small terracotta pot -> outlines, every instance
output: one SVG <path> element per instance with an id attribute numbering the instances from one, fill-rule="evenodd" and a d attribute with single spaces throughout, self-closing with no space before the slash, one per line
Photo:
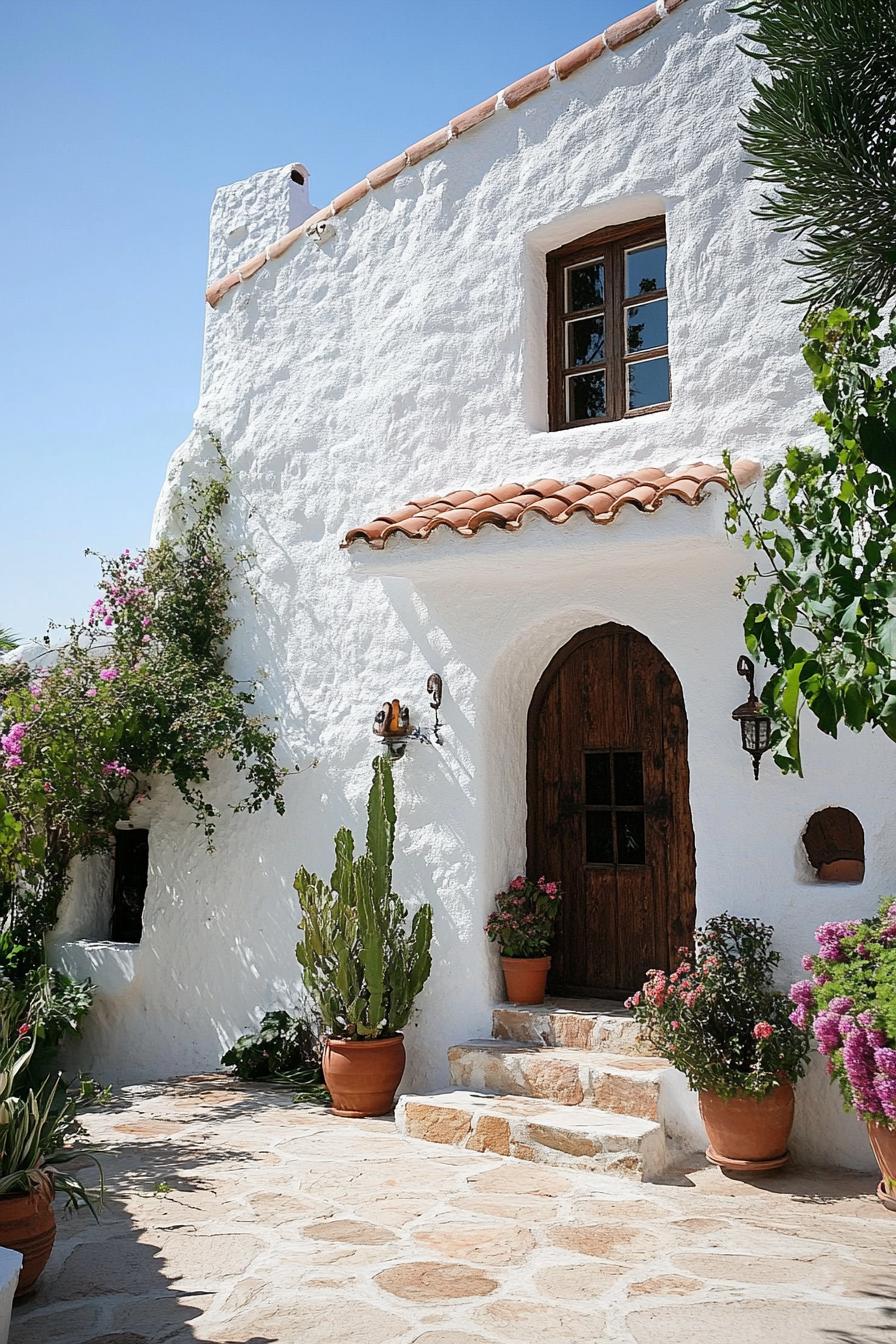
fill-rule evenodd
<path id="1" fill-rule="evenodd" d="M 892 1130 L 870 1121 L 867 1126 L 871 1146 L 881 1171 L 882 1179 L 878 1187 L 878 1197 L 885 1206 L 892 1211 L 896 1211 L 896 1130 Z"/>
<path id="2" fill-rule="evenodd" d="M 328 1037 L 323 1044 L 322 1065 L 325 1083 L 332 1099 L 332 1111 L 338 1115 L 357 1118 L 387 1114 L 394 1108 L 395 1093 L 403 1075 L 406 1059 L 402 1032 L 392 1036 L 369 1040 L 348 1040 Z"/>
<path id="3" fill-rule="evenodd" d="M 56 1222 L 52 1199 L 49 1191 L 41 1189 L 25 1194 L 0 1197 L 0 1245 L 22 1253 L 23 1262 L 15 1294 L 16 1301 L 30 1293 L 48 1261 L 56 1238 Z"/>
<path id="4" fill-rule="evenodd" d="M 517 958 L 501 956 L 501 960 L 505 981 L 507 997 L 510 1002 L 521 1004 L 537 1004 L 544 1002 L 547 976 L 551 965 L 551 956 L 535 958 Z"/>
<path id="5" fill-rule="evenodd" d="M 742 1096 L 723 1098 L 712 1092 L 699 1092 L 700 1113 L 710 1141 L 706 1153 L 709 1160 L 724 1168 L 742 1171 L 761 1171 L 783 1166 L 789 1158 L 787 1147 L 794 1116 L 794 1091 L 789 1081 L 782 1081 L 763 1097 Z"/>

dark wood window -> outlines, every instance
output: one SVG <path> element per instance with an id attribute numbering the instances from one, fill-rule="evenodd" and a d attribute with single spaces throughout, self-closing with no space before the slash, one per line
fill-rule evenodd
<path id="1" fill-rule="evenodd" d="M 548 313 L 549 419 L 552 430 L 639 415 L 669 408 L 671 397 L 668 340 L 665 219 L 661 216 L 596 232 L 547 255 Z"/>
<path id="2" fill-rule="evenodd" d="M 642 866 L 646 863 L 643 758 L 641 751 L 599 751 L 585 750 L 584 755 L 585 841 L 585 863 L 590 866 Z"/>

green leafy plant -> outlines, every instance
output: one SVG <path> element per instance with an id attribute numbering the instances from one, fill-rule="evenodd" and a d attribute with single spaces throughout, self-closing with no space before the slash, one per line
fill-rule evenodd
<path id="1" fill-rule="evenodd" d="M 747 603 L 744 628 L 748 649 L 773 669 L 760 698 L 772 721 L 775 759 L 782 771 L 802 773 L 799 721 L 806 707 L 823 732 L 835 738 L 841 725 L 855 731 L 874 724 L 896 741 L 896 491 L 896 367 L 881 368 L 882 358 L 896 343 L 896 320 L 881 321 L 877 314 L 856 315 L 839 308 L 827 316 L 807 320 L 804 354 L 824 406 L 814 417 L 829 440 L 823 450 L 791 446 L 783 462 L 766 472 L 763 504 L 754 504 L 735 479 L 726 456 L 731 497 L 726 526 L 760 557 L 751 572 L 739 579 L 734 592 Z"/>
<path id="2" fill-rule="evenodd" d="M 748 0 L 731 8 L 752 23 L 747 52 L 762 62 L 768 77 L 754 80 L 754 99 L 743 115 L 743 147 L 760 180 L 771 187 L 760 213 L 800 242 L 799 252 L 791 259 L 802 269 L 806 284 L 802 299 L 814 305 L 885 303 L 896 293 L 896 236 L 892 227 L 896 208 L 896 28 L 892 0 Z"/>
<path id="3" fill-rule="evenodd" d="M 889 896 L 882 899 L 876 916 L 863 920 L 825 922 L 815 933 L 819 952 L 803 957 L 803 968 L 811 973 L 811 978 L 794 984 L 789 993 L 794 1006 L 790 1020 L 801 1029 L 811 1025 L 819 1052 L 828 1059 L 831 1072 L 840 1089 L 846 1109 L 854 1111 L 864 1120 L 896 1131 L 896 900 Z"/>
<path id="4" fill-rule="evenodd" d="M 229 555 L 221 536 L 221 519 L 229 499 L 229 473 L 219 449 L 219 477 L 190 485 L 173 510 L 172 534 L 147 551 L 101 560 L 100 594 L 84 620 L 70 624 L 56 650 L 47 647 L 47 658 L 0 666 L 0 925 L 39 962 L 43 936 L 53 926 L 73 858 L 108 851 L 116 825 L 149 793 L 154 777 L 167 776 L 175 785 L 211 845 L 218 813 L 204 794 L 211 757 L 228 758 L 248 781 L 248 792 L 235 808 L 254 812 L 269 800 L 283 812 L 281 785 L 286 772 L 276 759 L 276 737 L 270 725 L 249 713 L 256 687 L 236 680 L 227 669 L 228 643 L 234 629 L 232 564 L 238 572 L 247 557 Z"/>
<path id="5" fill-rule="evenodd" d="M 308 1082 L 319 1081 L 322 1076 L 320 1069 L 321 1050 L 318 1033 L 307 1019 L 282 1010 L 264 1013 L 257 1030 L 240 1036 L 222 1058 L 222 1064 L 235 1070 L 237 1076 L 244 1080 L 254 1080 L 268 1077 L 287 1077 L 296 1081 L 296 1075 L 308 1075 Z"/>
<path id="6" fill-rule="evenodd" d="M 502 957 L 539 958 L 550 953 L 560 901 L 560 889 L 558 883 L 546 881 L 542 875 L 535 882 L 520 875 L 511 881 L 507 890 L 499 893 L 495 897 L 496 909 L 491 913 L 485 926 L 485 931 L 490 940 L 499 944 Z"/>
<path id="7" fill-rule="evenodd" d="M 15 995 L 0 989 L 0 1030 L 4 1039 L 0 1054 L 0 1197 L 43 1192 L 49 1200 L 58 1192 L 67 1195 L 67 1207 L 87 1206 L 97 1216 L 94 1201 L 81 1179 L 66 1168 L 75 1160 L 82 1166 L 86 1158 L 93 1162 L 99 1173 L 102 1199 L 102 1171 L 94 1154 L 84 1149 L 69 1147 L 69 1140 L 75 1125 L 76 1101 L 66 1095 L 60 1078 L 48 1079 L 37 1089 L 18 1090 L 18 1080 L 31 1063 L 36 1041 L 29 1023 L 15 1024 L 18 1004 Z"/>
<path id="8" fill-rule="evenodd" d="M 415 912 L 409 932 L 406 928 L 407 909 L 392 889 L 392 864 L 396 814 L 391 763 L 384 755 L 373 762 L 373 783 L 368 797 L 367 851 L 355 858 L 352 832 L 343 827 L 335 837 L 336 866 L 329 883 L 302 867 L 294 878 L 302 916 L 301 937 L 295 950 L 307 988 L 327 1033 L 346 1039 L 373 1039 L 393 1035 L 407 1023 L 415 1000 L 431 970 L 432 908 L 426 903 Z"/>
<path id="9" fill-rule="evenodd" d="M 724 913 L 709 920 L 696 934 L 693 955 L 681 948 L 682 960 L 672 972 L 650 971 L 643 988 L 626 1001 L 655 1049 L 685 1074 L 692 1090 L 712 1092 L 722 1097 L 767 1095 L 783 1078 L 795 1082 L 805 1071 L 808 1048 L 807 1033 L 790 1020 L 788 1000 L 773 987 L 772 978 L 781 956 L 772 948 L 773 928 L 758 921 Z"/>

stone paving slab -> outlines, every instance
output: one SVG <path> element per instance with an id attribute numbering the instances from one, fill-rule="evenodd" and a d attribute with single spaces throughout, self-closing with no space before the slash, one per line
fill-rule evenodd
<path id="1" fill-rule="evenodd" d="M 85 1213 L 61 1218 L 58 1244 L 34 1299 L 15 1308 L 10 1344 L 485 1344 L 674 1344 L 765 1344 L 774 1336 L 793 1344 L 885 1344 L 896 1335 L 896 1219 L 877 1203 L 870 1177 L 782 1169 L 748 1184 L 707 1166 L 636 1186 L 621 1178 L 543 1166 L 401 1138 L 390 1120 L 348 1121 L 311 1106 L 293 1106 L 288 1092 L 213 1077 L 124 1090 L 110 1107 L 84 1116 L 91 1140 L 104 1149 L 109 1198 L 98 1225 Z"/>

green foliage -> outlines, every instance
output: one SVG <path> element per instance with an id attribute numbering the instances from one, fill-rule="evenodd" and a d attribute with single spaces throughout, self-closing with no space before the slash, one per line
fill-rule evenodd
<path id="1" fill-rule="evenodd" d="M 8 628 L 0 627 L 0 654 L 11 651 L 18 646 L 18 639 Z"/>
<path id="2" fill-rule="evenodd" d="M 367 851 L 355 859 L 352 833 L 343 827 L 335 837 L 335 867 L 329 884 L 302 867 L 294 878 L 302 915 L 302 936 L 295 950 L 307 987 L 327 1032 L 348 1039 L 371 1039 L 395 1034 L 407 1023 L 415 1000 L 431 970 L 432 908 L 426 903 L 415 912 L 409 932 L 406 928 L 407 909 L 392 890 L 392 860 L 396 816 L 391 762 L 380 756 L 373 763 L 374 776 L 368 800 Z"/>
<path id="3" fill-rule="evenodd" d="M 22 1087 L 21 1079 L 32 1062 L 36 1040 L 29 1023 L 16 1020 L 19 1004 L 15 994 L 0 988 L 0 1197 L 44 1190 L 51 1198 L 54 1192 L 65 1193 L 69 1207 L 86 1205 L 95 1213 L 93 1202 L 80 1178 L 65 1168 L 75 1159 L 83 1166 L 85 1155 L 100 1169 L 93 1154 L 67 1146 L 75 1122 L 76 1102 L 65 1095 L 60 1079 L 47 1079 L 37 1090 Z"/>
<path id="4" fill-rule="evenodd" d="M 39 953 L 43 935 L 53 925 L 73 857 L 108 851 L 115 827 L 150 790 L 153 777 L 168 776 L 177 787 L 210 844 L 218 814 L 204 794 L 211 757 L 229 758 L 248 781 L 248 792 L 236 808 L 255 811 L 268 799 L 283 812 L 280 788 L 285 772 L 276 761 L 274 732 L 266 722 L 249 714 L 256 687 L 235 681 L 226 668 L 228 644 L 233 631 L 231 565 L 220 534 L 221 518 L 229 497 L 227 468 L 220 458 L 221 478 L 191 485 L 173 513 L 178 536 L 165 538 L 144 554 L 101 560 L 100 595 L 85 620 L 71 624 L 55 657 L 50 654 L 35 667 L 19 663 L 0 667 L 0 818 L 0 921 L 20 944 Z"/>
<path id="5" fill-rule="evenodd" d="M 744 149 L 760 180 L 772 187 L 760 213 L 775 223 L 776 230 L 796 236 L 801 246 L 793 260 L 803 270 L 805 302 L 827 306 L 868 302 L 885 303 L 896 294 L 896 76 L 896 5 L 893 0 L 749 0 L 732 8 L 753 23 L 749 36 L 755 46 L 744 49 L 763 62 L 771 76 L 767 82 L 754 79 L 754 97 L 741 125 Z"/>
<path id="6" fill-rule="evenodd" d="M 896 492 L 896 367 L 881 368 L 881 357 L 896 344 L 896 321 L 839 309 L 826 316 L 806 320 L 804 355 L 825 407 L 814 418 L 828 436 L 826 448 L 790 447 L 783 462 L 766 472 L 764 505 L 753 505 L 734 479 L 726 456 L 731 494 L 727 526 L 760 556 L 752 571 L 739 579 L 734 593 L 748 603 L 743 626 L 749 651 L 774 669 L 762 692 L 762 704 L 772 720 L 775 761 L 784 772 L 801 772 L 800 727 L 802 709 L 807 708 L 823 732 L 835 738 L 841 725 L 855 731 L 874 724 L 896 741 Z"/>
<path id="7" fill-rule="evenodd" d="M 657 1051 L 685 1074 L 692 1089 L 724 1096 L 766 1096 L 783 1077 L 795 1082 L 804 1073 L 808 1048 L 807 1033 L 791 1023 L 787 998 L 773 987 L 772 978 L 781 956 L 772 948 L 773 928 L 758 921 L 725 914 L 712 918 L 696 933 L 693 957 L 681 948 L 682 960 L 672 973 L 651 970 L 643 989 L 626 1001 Z"/>
<path id="8" fill-rule="evenodd" d="M 222 1057 L 222 1065 L 234 1068 L 237 1076 L 245 1081 L 275 1076 L 292 1075 L 301 1070 L 315 1071 L 320 1079 L 320 1047 L 316 1031 L 306 1019 L 280 1010 L 265 1013 L 257 1030 L 240 1036 L 235 1043 Z"/>

